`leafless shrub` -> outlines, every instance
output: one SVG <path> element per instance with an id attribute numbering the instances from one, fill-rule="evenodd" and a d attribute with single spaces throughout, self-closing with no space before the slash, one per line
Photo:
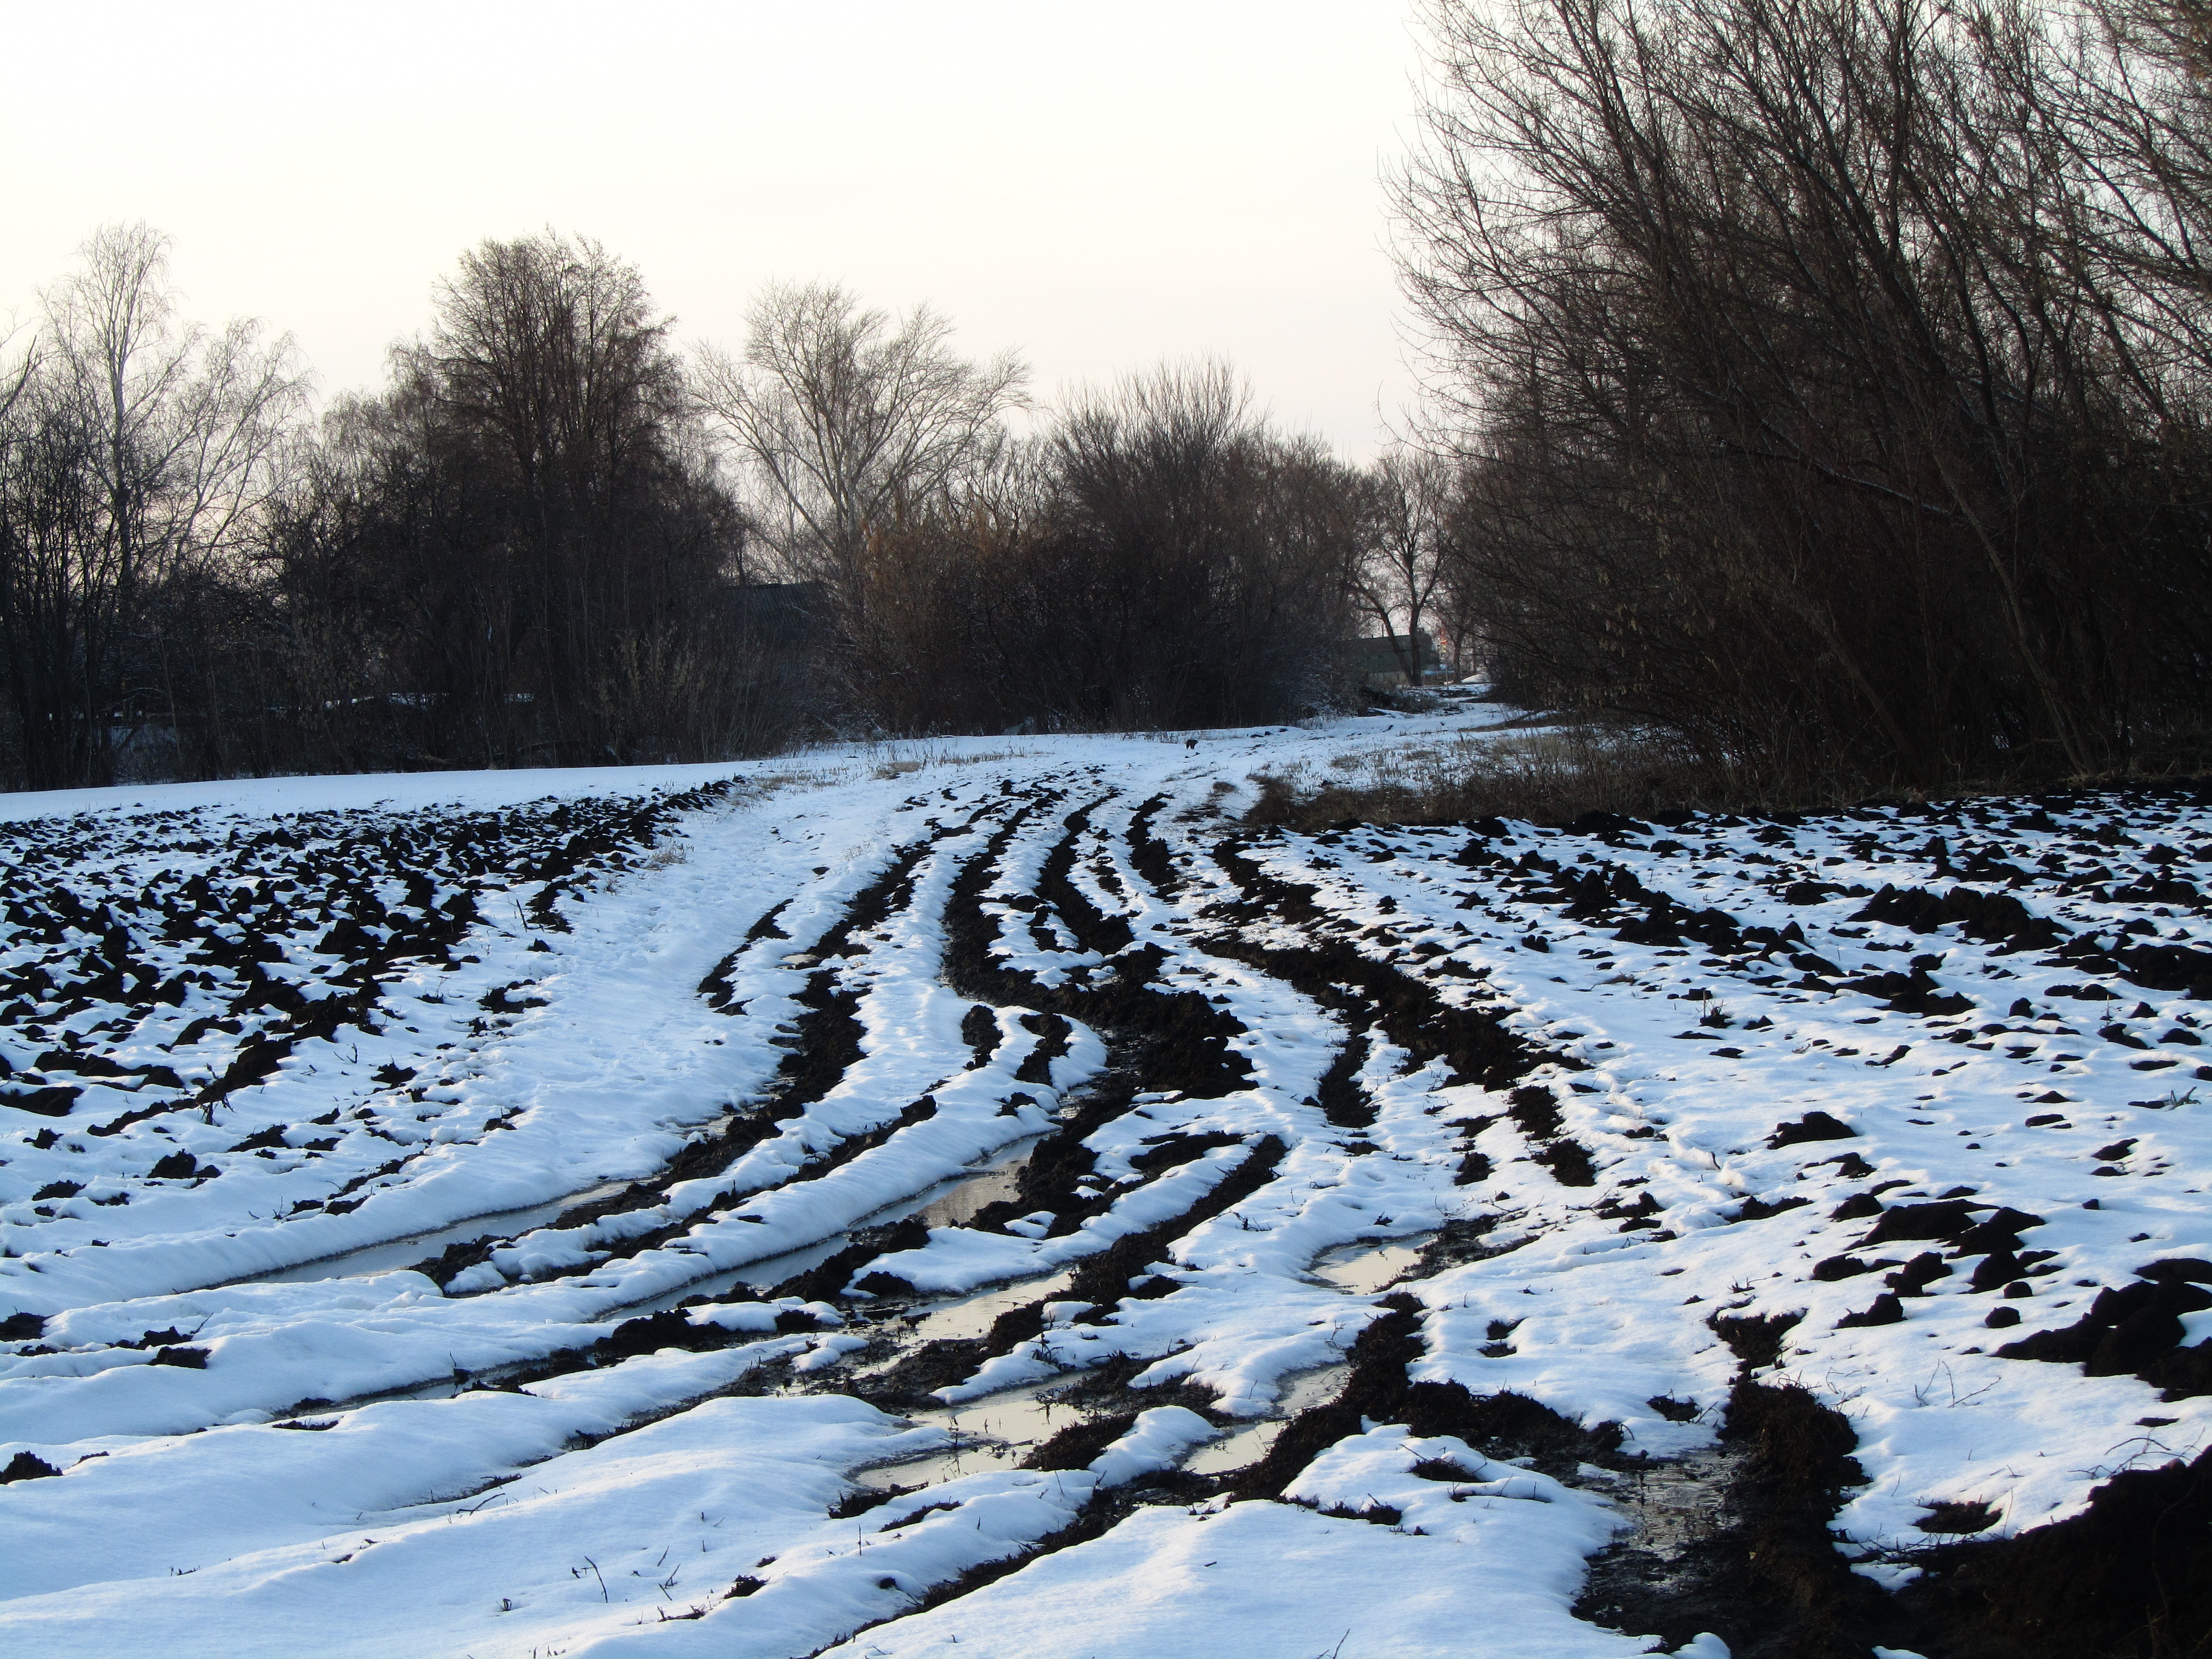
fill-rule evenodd
<path id="1" fill-rule="evenodd" d="M 1450 541 L 1452 601 L 1474 615 L 1494 676 L 1520 700 L 1660 726 L 1709 766 L 1744 760 L 1805 790 L 2099 771 L 2203 732 L 2212 573 L 2203 503 L 2212 497 L 2203 225 L 2209 203 L 2200 19 L 2117 1 L 2101 16 L 2008 1 L 1970 9 L 1870 0 L 1528 0 L 1497 8 L 1435 0 L 1426 9 L 1436 77 L 1424 146 L 1399 183 L 1406 277 L 1430 331 L 1439 426 L 1465 456 Z"/>

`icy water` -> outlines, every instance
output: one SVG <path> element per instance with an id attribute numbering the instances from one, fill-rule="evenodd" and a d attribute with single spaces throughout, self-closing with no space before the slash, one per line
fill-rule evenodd
<path id="1" fill-rule="evenodd" d="M 470 1218 L 445 1227 L 347 1251 L 258 1276 L 258 1283 L 301 1283 L 345 1278 L 362 1278 L 410 1268 L 454 1244 L 513 1238 L 556 1221 L 566 1212 L 623 1191 L 634 1183 L 623 1180 L 609 1182 L 540 1204 Z M 1031 1138 L 1003 1152 L 987 1169 L 934 1188 L 866 1218 L 860 1225 L 878 1225 L 914 1217 L 932 1227 L 963 1225 L 985 1206 L 1013 1195 L 1036 1139 Z M 813 1245 L 740 1267 L 638 1306 L 647 1312 L 698 1294 L 716 1295 L 738 1285 L 767 1287 L 824 1261 L 850 1243 L 850 1232 L 841 1232 Z"/>
<path id="2" fill-rule="evenodd" d="M 1342 1389 L 1350 1372 L 1349 1364 L 1339 1363 L 1310 1371 L 1288 1381 L 1273 1415 L 1200 1449 L 1183 1466 L 1194 1474 L 1217 1474 L 1243 1467 L 1263 1458 L 1288 1419 L 1310 1408 L 1334 1399 Z"/>
<path id="3" fill-rule="evenodd" d="M 907 1413 L 912 1422 L 945 1431 L 953 1443 L 941 1452 L 860 1471 L 856 1479 L 876 1490 L 932 1486 L 983 1469 L 1014 1467 L 1037 1444 L 1083 1415 L 1049 1397 L 1069 1380 L 1061 1375 L 955 1406 Z M 1268 1417 L 1200 1449 L 1183 1463 L 1192 1473 L 1214 1474 L 1244 1467 L 1264 1456 L 1287 1420 L 1340 1393 L 1349 1372 L 1349 1364 L 1337 1362 L 1287 1379 L 1277 1406 Z M 917 1341 L 982 1335 L 1000 1313 L 1066 1290 L 1070 1275 L 1064 1272 L 1046 1279 L 1000 1286 L 911 1316 L 910 1331 Z M 1316 1276 L 1353 1295 L 1372 1294 L 1418 1264 L 1421 1239 L 1380 1244 L 1357 1243 L 1325 1253 L 1314 1269 Z"/>
<path id="4" fill-rule="evenodd" d="M 1035 1301 L 1052 1299 L 1068 1290 L 1073 1273 L 1066 1270 L 1042 1279 L 1017 1281 L 907 1316 L 911 1333 L 917 1342 L 985 1336 L 999 1315 Z"/>
<path id="5" fill-rule="evenodd" d="M 1429 1236 L 1377 1245 L 1358 1243 L 1326 1252 L 1317 1260 L 1312 1271 L 1316 1276 L 1353 1295 L 1369 1295 L 1382 1291 L 1419 1264 L 1421 1246 Z"/>
<path id="6" fill-rule="evenodd" d="M 1054 1377 L 955 1406 L 906 1413 L 917 1425 L 942 1430 L 951 1437 L 951 1445 L 940 1452 L 860 1470 L 855 1477 L 862 1485 L 878 1490 L 931 1486 L 987 1469 L 1013 1468 L 1041 1441 L 1080 1419 L 1080 1413 L 1042 1396 L 1066 1382 L 1064 1376 Z"/>

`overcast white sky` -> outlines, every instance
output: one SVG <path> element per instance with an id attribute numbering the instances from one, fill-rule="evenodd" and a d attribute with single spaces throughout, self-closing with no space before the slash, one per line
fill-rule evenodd
<path id="1" fill-rule="evenodd" d="M 970 0 L 593 4 L 140 5 L 0 0 L 9 86 L 0 112 L 0 314 L 23 319 L 97 224 L 143 218 L 174 236 L 176 280 L 202 320 L 253 314 L 295 334 L 325 391 L 377 383 L 386 344 L 425 325 L 431 284 L 473 242 L 550 227 L 593 235 L 639 267 L 682 337 L 740 344 L 746 301 L 766 278 L 835 278 L 890 309 L 927 300 L 953 319 L 967 350 L 1022 349 L 1043 397 L 1176 356 L 1228 356 L 1279 420 L 1364 456 L 1410 397 L 1381 178 L 1411 139 L 1418 51 L 1406 0 Z"/>

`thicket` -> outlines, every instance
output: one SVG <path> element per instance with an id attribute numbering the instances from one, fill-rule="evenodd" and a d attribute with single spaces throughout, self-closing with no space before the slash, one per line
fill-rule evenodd
<path id="1" fill-rule="evenodd" d="M 841 621 L 855 701 L 894 729 L 1114 729 L 1243 725 L 1291 717 L 1337 700 L 1346 689 L 1338 657 L 1353 623 L 1345 578 L 1358 557 L 1363 477 L 1312 444 L 1270 433 L 1225 370 L 1216 368 L 1142 378 L 1069 410 L 1025 456 L 900 520 L 872 544 Z"/>
<path id="2" fill-rule="evenodd" d="M 809 735 L 1212 725 L 1289 718 L 1345 695 L 1352 569 L 1372 538 L 1376 479 L 1267 425 L 1226 368 L 1167 370 L 1079 400 L 1016 443 L 1004 417 L 1026 403 L 1018 358 L 968 362 L 927 307 L 894 320 L 831 286 L 772 288 L 756 306 L 744 355 L 682 356 L 637 271 L 592 242 L 548 234 L 480 245 L 434 292 L 431 328 L 392 349 L 383 388 L 337 398 L 313 421 L 297 354 L 246 324 L 212 335 L 176 314 L 161 235 L 134 226 L 100 232 L 0 383 L 0 787 L 52 788 L 148 777 L 705 760 L 774 749 Z"/>
<path id="3" fill-rule="evenodd" d="M 1499 8 L 1437 1 L 1426 9 L 1435 70 L 1423 144 L 1397 185 L 1405 275 L 1433 345 L 1437 427 L 1458 449 L 1439 608 L 1462 619 L 1492 677 L 1515 700 L 1640 724 L 1765 796 L 2106 771 L 2203 753 L 2212 590 L 2211 358 L 2212 11 L 2199 0 L 1954 5 L 1917 0 L 1533 0 Z"/>
<path id="4" fill-rule="evenodd" d="M 88 246 L 84 271 L 46 294 L 46 318 L 0 401 L 0 632 L 8 672 L 0 779 L 15 787 L 59 787 L 142 777 L 700 758 L 755 744 L 777 713 L 730 592 L 745 545 L 744 520 L 712 460 L 683 374 L 637 273 L 593 245 L 550 236 L 483 245 L 436 293 L 436 323 L 426 337 L 395 349 L 386 391 L 339 398 L 316 427 L 308 423 L 304 374 L 288 339 L 265 344 L 251 325 L 212 336 L 178 319 L 166 279 L 166 241 L 139 226 L 104 230 Z"/>

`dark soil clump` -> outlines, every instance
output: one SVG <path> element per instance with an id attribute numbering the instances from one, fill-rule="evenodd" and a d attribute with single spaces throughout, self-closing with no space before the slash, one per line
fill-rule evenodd
<path id="1" fill-rule="evenodd" d="M 1930 1650 L 1953 1659 L 2175 1659 L 2212 1650 L 2212 1452 L 2189 1462 L 2122 1473 L 2094 1491 L 2085 1513 L 2008 1539 L 1969 1540 L 1942 1546 L 1922 1560 L 1924 1575 L 1901 1593 L 1900 1600 L 1926 1621 Z"/>

